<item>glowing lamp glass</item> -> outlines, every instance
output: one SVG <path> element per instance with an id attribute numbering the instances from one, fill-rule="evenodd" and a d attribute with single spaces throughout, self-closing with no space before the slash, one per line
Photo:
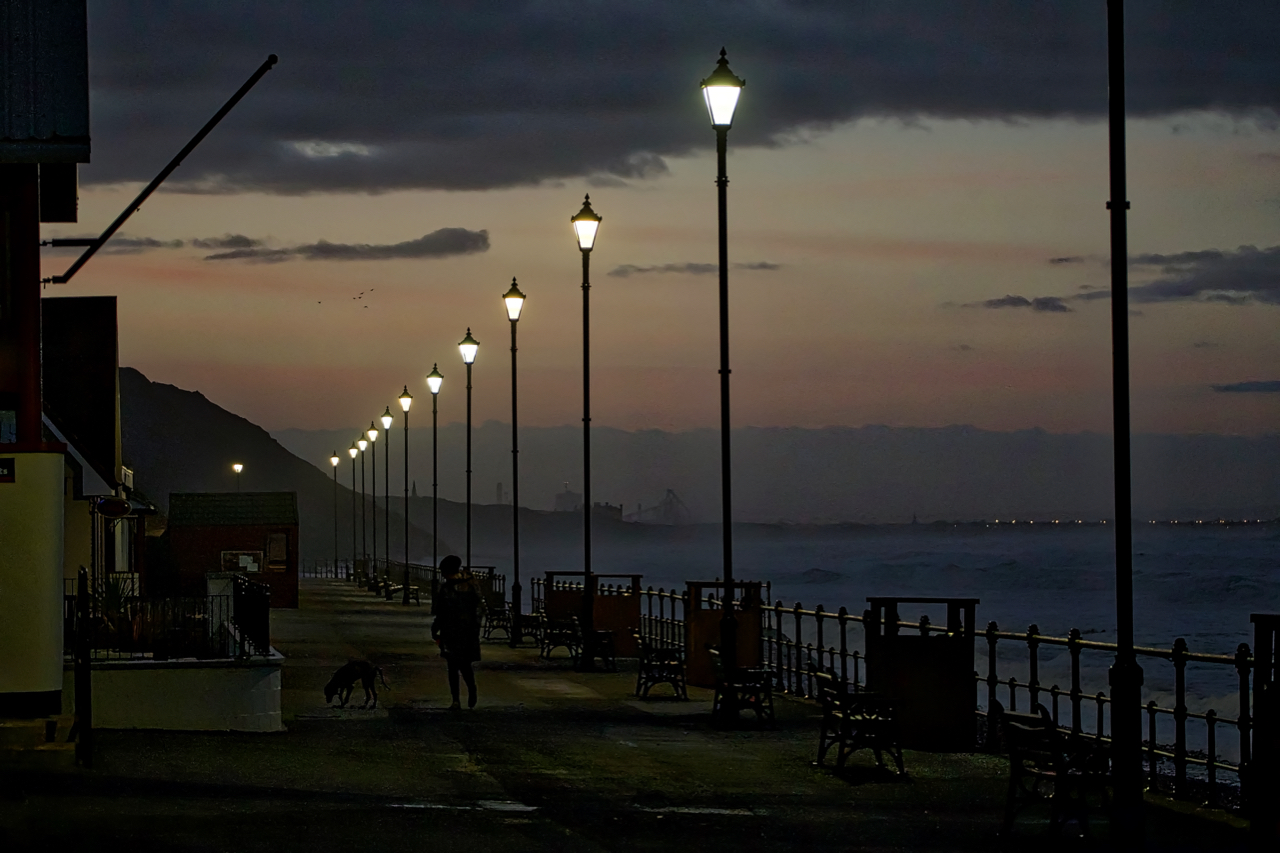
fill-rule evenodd
<path id="1" fill-rule="evenodd" d="M 375 422 L 371 422 L 370 428 L 365 432 L 370 442 L 376 442 L 379 432 L 374 423 Z"/>
<path id="2" fill-rule="evenodd" d="M 470 329 L 468 329 L 466 337 L 460 342 L 459 347 L 464 363 L 470 365 L 474 362 L 478 352 L 478 342 L 472 337 Z"/>
<path id="3" fill-rule="evenodd" d="M 354 460 L 359 453 L 359 449 L 353 444 L 348 450 L 350 457 Z"/>
<path id="4" fill-rule="evenodd" d="M 384 430 L 389 430 L 393 422 L 393 417 L 391 414 L 388 406 L 385 411 L 383 416 L 380 419 L 383 425 Z"/>
<path id="5" fill-rule="evenodd" d="M 407 386 L 405 386 L 401 396 L 398 398 L 404 412 L 409 412 L 413 397 L 407 390 Z"/>
<path id="6" fill-rule="evenodd" d="M 508 315 L 510 321 L 515 322 L 519 320 L 523 304 L 526 297 L 519 289 L 513 277 L 511 288 L 505 293 L 503 297 Z"/>
<path id="7" fill-rule="evenodd" d="M 232 465 L 234 472 L 238 474 L 242 472 L 243 468 L 243 465 L 239 463 L 236 463 Z"/>
<path id="8" fill-rule="evenodd" d="M 728 127 L 732 125 L 733 117 L 741 91 L 741 87 L 730 85 L 709 85 L 702 87 L 712 125 L 718 127 Z"/>
<path id="9" fill-rule="evenodd" d="M 362 438 L 356 442 L 356 443 L 362 453 L 364 451 L 369 447 L 369 443 L 366 439 Z"/>
<path id="10" fill-rule="evenodd" d="M 439 394 L 443 381 L 443 376 L 438 370 L 438 365 L 433 365 L 433 370 L 426 378 L 430 391 L 434 395 Z"/>
<path id="11" fill-rule="evenodd" d="M 331 465 L 336 468 L 340 461 L 340 457 L 338 455 L 336 451 L 334 451 L 330 458 Z"/>

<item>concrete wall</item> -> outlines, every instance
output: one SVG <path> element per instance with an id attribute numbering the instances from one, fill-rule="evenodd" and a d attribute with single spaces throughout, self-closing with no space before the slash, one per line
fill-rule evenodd
<path id="1" fill-rule="evenodd" d="M 94 728 L 269 732 L 283 731 L 280 700 L 282 655 L 275 653 L 271 659 L 243 661 L 111 661 L 94 663 L 92 670 Z M 74 706 L 73 667 L 66 665 L 63 696 L 67 709 Z"/>

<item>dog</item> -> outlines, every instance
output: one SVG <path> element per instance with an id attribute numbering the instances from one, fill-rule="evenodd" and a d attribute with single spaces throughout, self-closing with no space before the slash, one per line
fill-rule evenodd
<path id="1" fill-rule="evenodd" d="M 346 706 L 354 689 L 355 683 L 359 680 L 365 692 L 365 701 L 361 708 L 376 709 L 378 698 L 376 690 L 376 680 L 381 680 L 384 687 L 389 688 L 381 668 L 363 660 L 353 660 L 339 668 L 325 686 L 323 691 L 328 705 L 336 695 L 339 699 L 339 707 Z"/>

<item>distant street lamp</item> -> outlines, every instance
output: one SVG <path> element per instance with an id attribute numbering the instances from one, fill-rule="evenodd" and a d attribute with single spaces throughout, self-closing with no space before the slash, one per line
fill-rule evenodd
<path id="1" fill-rule="evenodd" d="M 579 664 L 582 669 L 594 669 L 595 650 L 594 629 L 594 586 L 592 572 L 591 526 L 592 522 L 590 427 L 589 267 L 590 256 L 602 218 L 593 211 L 587 194 L 582 209 L 571 219 L 582 258 L 583 330 L 583 506 L 584 517 L 583 538 L 583 568 L 584 574 L 582 626 L 583 630 L 583 649 L 579 656 Z"/>
<path id="2" fill-rule="evenodd" d="M 472 400 L 472 366 L 478 352 L 478 343 L 472 336 L 468 327 L 466 336 L 459 344 L 459 349 L 467 369 L 466 435 L 466 566 L 469 572 L 471 568 L 471 553 L 472 537 L 471 533 L 472 513 Z"/>
<path id="3" fill-rule="evenodd" d="M 356 515 L 357 502 L 356 493 L 355 460 L 359 454 L 359 450 L 354 442 L 348 450 L 351 459 L 352 469 L 352 561 L 350 569 L 354 573 L 357 556 Z"/>
<path id="4" fill-rule="evenodd" d="M 443 381 L 443 376 L 438 370 L 438 364 L 433 364 L 433 370 L 426 378 L 432 397 L 432 459 L 433 469 L 432 492 L 432 533 L 433 545 L 432 564 L 433 568 L 438 567 L 438 551 L 437 547 L 438 531 L 437 523 L 438 481 L 438 450 L 437 439 L 438 397 Z"/>
<path id="5" fill-rule="evenodd" d="M 240 463 L 234 463 L 232 466 L 234 472 L 236 476 L 236 480 L 237 492 L 240 492 L 240 476 L 244 466 Z"/>
<path id="6" fill-rule="evenodd" d="M 333 562 L 335 577 L 337 576 L 338 556 L 338 499 L 337 468 L 340 462 L 340 458 L 335 450 L 330 458 L 331 465 L 333 469 L 334 495 L 334 562 Z"/>
<path id="7" fill-rule="evenodd" d="M 408 391 L 406 385 L 399 399 L 404 415 L 404 505 L 403 503 L 405 529 L 404 534 L 404 568 L 402 604 L 407 606 L 409 602 L 409 547 L 410 543 L 409 496 L 408 429 L 409 413 L 413 398 Z"/>
<path id="8" fill-rule="evenodd" d="M 722 48 L 716 68 L 701 84 L 711 122 L 717 137 L 717 156 L 719 279 L 719 298 L 722 498 L 723 572 L 725 588 L 722 607 L 721 638 L 721 653 L 726 672 L 732 672 L 737 663 L 737 628 L 732 551 L 729 330 L 727 225 L 727 186 L 726 163 L 727 133 L 732 124 L 737 103 L 745 82 L 734 75 L 728 65 L 726 51 Z"/>
<path id="9" fill-rule="evenodd" d="M 360 457 L 361 463 L 360 512 L 361 526 L 361 550 L 364 576 L 368 577 L 368 541 L 366 515 L 367 497 L 365 489 L 365 458 L 364 451 L 370 446 L 368 441 L 363 435 L 355 441 L 361 453 Z"/>
<path id="10" fill-rule="evenodd" d="M 372 518 L 372 552 L 374 572 L 376 577 L 378 564 L 377 537 L 377 513 L 376 490 L 376 442 L 379 432 L 372 420 L 370 426 L 366 432 L 370 445 L 371 460 L 370 467 L 371 480 Z"/>
<path id="11" fill-rule="evenodd" d="M 519 508 L 518 485 L 519 473 L 517 415 L 517 325 L 526 296 L 519 290 L 514 276 L 511 287 L 503 296 L 511 328 L 511 345 L 512 367 L 511 375 L 512 397 L 512 470 L 513 582 L 511 596 L 511 623 L 508 629 L 509 645 L 516 646 L 523 637 L 516 634 L 522 607 L 522 591 L 519 568 Z"/>
<path id="12" fill-rule="evenodd" d="M 389 483 L 390 431 L 393 419 L 388 406 L 380 418 L 383 426 L 383 431 L 387 439 L 384 449 L 384 547 L 385 563 L 389 572 L 390 560 L 389 521 L 390 517 Z"/>

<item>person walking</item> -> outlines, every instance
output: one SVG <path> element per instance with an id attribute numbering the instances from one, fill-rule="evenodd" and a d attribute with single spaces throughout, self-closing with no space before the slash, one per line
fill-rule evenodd
<path id="1" fill-rule="evenodd" d="M 469 572 L 462 568 L 461 559 L 455 555 L 448 555 L 440 561 L 440 571 L 445 581 L 431 603 L 433 619 L 431 636 L 439 645 L 448 666 L 448 678 L 452 699 L 451 710 L 461 709 L 459 678 L 466 683 L 468 690 L 468 708 L 474 708 L 477 701 L 476 686 L 472 663 L 480 660 L 480 634 L 484 603 L 476 582 Z"/>

